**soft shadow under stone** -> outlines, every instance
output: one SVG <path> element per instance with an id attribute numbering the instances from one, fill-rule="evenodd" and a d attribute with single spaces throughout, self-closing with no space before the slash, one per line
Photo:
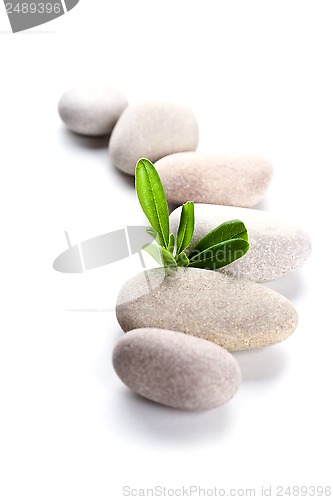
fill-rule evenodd
<path id="1" fill-rule="evenodd" d="M 93 149 L 91 150 L 102 149 L 107 149 L 109 143 L 110 135 L 107 135 L 95 137 L 91 137 L 83 135 L 78 134 L 67 129 L 67 128 L 63 127 L 61 133 L 63 138 L 67 143 L 71 143 L 76 145 L 80 148 Z"/>
<path id="2" fill-rule="evenodd" d="M 287 367 L 287 359 L 285 350 L 280 346 L 272 346 L 264 348 L 248 351 L 242 351 L 234 352 L 233 354 L 240 367 L 242 375 L 242 382 L 257 381 L 268 381 L 280 377 Z"/>
<path id="3" fill-rule="evenodd" d="M 168 202 L 169 214 L 169 215 L 180 206 L 179 204 Z M 174 232 L 176 233 L 176 231 Z M 176 236 L 176 234 L 174 235 Z"/>
<path id="4" fill-rule="evenodd" d="M 254 206 L 253 205 L 252 209 L 262 211 L 260 210 L 269 211 L 269 201 L 265 196 L 263 199 Z"/>
<path id="5" fill-rule="evenodd" d="M 277 280 L 269 281 L 265 283 L 265 286 L 283 295 L 289 299 L 289 300 L 293 300 L 298 299 L 304 290 L 304 286 L 300 270 L 292 273 Z"/>
<path id="6" fill-rule="evenodd" d="M 131 175 L 125 173 L 121 171 L 114 166 L 110 160 L 110 169 L 114 170 L 112 171 L 113 175 L 115 175 L 126 185 L 134 190 L 135 188 L 135 177 Z"/>
<path id="7" fill-rule="evenodd" d="M 141 397 L 124 388 L 122 393 L 117 402 L 116 413 L 113 407 L 111 416 L 112 428 L 122 426 L 126 434 L 130 437 L 134 434 L 140 437 L 140 441 L 149 438 L 153 438 L 158 442 L 173 444 L 186 443 L 196 443 L 212 439 L 223 433 L 228 433 L 236 418 L 235 411 L 231 404 L 206 411 L 186 411 L 169 408 Z"/>

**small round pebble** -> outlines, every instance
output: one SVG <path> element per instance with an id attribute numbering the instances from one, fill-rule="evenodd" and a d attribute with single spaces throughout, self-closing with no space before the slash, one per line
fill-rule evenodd
<path id="1" fill-rule="evenodd" d="M 232 398 L 239 388 L 241 377 L 240 369 L 236 361 L 229 352 L 213 343 L 180 332 L 154 328 L 143 328 L 130 331 L 119 340 L 113 352 L 113 364 L 116 372 L 122 381 L 134 392 L 148 399 L 167 406 L 187 410 L 204 410 L 223 405 Z"/>
<path id="2" fill-rule="evenodd" d="M 68 129 L 76 133 L 89 136 L 97 136 L 110 135 L 117 121 L 122 113 L 128 105 L 127 99 L 122 93 L 108 86 L 93 86 L 81 85 L 70 89 L 63 94 L 59 102 L 58 109 L 60 116 Z"/>
<path id="3" fill-rule="evenodd" d="M 242 220 L 247 227 L 249 238 L 250 248 L 246 255 L 227 266 L 217 270 L 218 272 L 231 274 L 237 277 L 243 277 L 256 281 L 268 281 L 277 279 L 301 268 L 308 259 L 311 253 L 311 240 L 308 234 L 296 224 L 289 220 L 285 220 L 269 212 L 244 208 L 206 204 L 195 204 L 195 229 L 190 249 L 207 233 L 227 220 L 238 219 Z M 176 233 L 182 209 L 178 208 L 170 215 L 170 225 L 171 231 Z"/>
<path id="4" fill-rule="evenodd" d="M 193 268 L 179 268 L 174 271 L 158 268 L 148 270 L 133 277 L 124 284 L 117 298 L 116 314 L 119 323 L 124 331 L 145 327 L 159 328 L 179 331 L 214 342 L 230 351 L 265 347 L 282 341 L 291 335 L 297 326 L 298 315 L 290 301 L 280 294 L 264 286 L 248 280 L 232 277 L 212 271 Z"/>
<path id="5" fill-rule="evenodd" d="M 153 162 L 172 153 L 184 151 L 192 151 L 197 148 L 199 137 L 197 121 L 191 109 L 184 105 L 179 103 L 168 101 L 153 100 L 129 106 L 118 121 L 111 136 L 109 146 L 111 158 L 113 165 L 125 173 L 134 175 L 136 163 L 142 156 Z"/>
<path id="6" fill-rule="evenodd" d="M 187 152 L 169 155 L 156 162 L 155 166 L 161 179 L 168 201 L 179 205 L 191 200 L 195 202 L 246 207 L 251 207 L 258 203 L 264 196 L 273 174 L 273 168 L 270 162 L 260 156 L 245 154 L 208 154 L 197 152 Z"/>

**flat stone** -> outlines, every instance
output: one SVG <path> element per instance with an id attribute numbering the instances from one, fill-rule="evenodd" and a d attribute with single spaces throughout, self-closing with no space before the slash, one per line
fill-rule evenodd
<path id="1" fill-rule="evenodd" d="M 168 201 L 177 204 L 182 204 L 189 200 L 196 202 L 247 207 L 252 207 L 260 201 L 265 193 L 273 175 L 273 168 L 270 162 L 260 156 L 245 154 L 207 154 L 199 152 L 188 152 L 169 155 L 156 162 L 155 166 L 159 174 L 167 196 Z"/>
<path id="2" fill-rule="evenodd" d="M 108 86 L 94 86 L 82 85 L 70 89 L 63 94 L 59 102 L 58 109 L 60 116 L 67 127 L 72 131 L 79 134 L 90 136 L 98 136 L 109 135 L 122 112 L 128 106 L 128 102 L 122 93 Z"/>
<path id="3" fill-rule="evenodd" d="M 216 270 L 222 273 L 227 273 L 237 277 L 243 277 L 255 281 L 267 281 L 280 278 L 291 272 L 299 269 L 305 264 L 311 253 L 311 240 L 307 233 L 295 224 L 278 217 L 268 212 L 244 208 L 204 204 L 195 204 L 195 230 L 189 251 L 207 233 L 227 220 L 238 219 L 243 221 L 248 230 L 250 248 L 246 255 L 226 267 Z M 170 215 L 170 231 L 177 235 L 178 222 L 182 208 L 178 208 Z"/>
<path id="4" fill-rule="evenodd" d="M 224 404 L 232 398 L 238 389 L 241 378 L 240 370 L 236 361 L 229 352 L 213 343 L 180 332 L 154 328 L 143 328 L 130 331 L 118 341 L 113 353 L 113 364 L 116 372 L 122 381 L 137 394 L 156 402 L 175 408 L 189 410 L 203 410 L 213 408 Z"/>
<path id="5" fill-rule="evenodd" d="M 124 331 L 145 327 L 168 329 L 182 332 L 214 342 L 231 351 L 264 347 L 285 340 L 297 327 L 298 316 L 292 304 L 285 297 L 266 287 L 245 279 L 240 279 L 212 271 L 190 268 L 178 268 L 174 271 L 157 268 L 141 273 L 132 278 L 122 287 L 117 300 L 116 313 L 118 321 Z"/>
<path id="6" fill-rule="evenodd" d="M 143 156 L 153 162 L 169 154 L 182 151 L 194 151 L 198 144 L 198 127 L 196 119 L 192 111 L 186 105 L 167 101 L 147 101 L 142 103 L 130 106 L 124 112 L 113 131 L 109 144 L 111 158 L 113 165 L 125 173 L 134 175 L 137 161 Z"/>

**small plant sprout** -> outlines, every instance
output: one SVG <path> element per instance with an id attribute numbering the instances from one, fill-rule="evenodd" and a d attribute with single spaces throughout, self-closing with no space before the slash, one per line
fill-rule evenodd
<path id="1" fill-rule="evenodd" d="M 249 248 L 248 235 L 247 230 L 243 222 L 239 220 L 233 220 L 225 222 L 208 233 L 191 248 L 190 246 L 193 236 L 195 223 L 194 210 L 194 204 L 191 200 L 183 204 L 177 235 L 170 234 L 170 229 L 168 207 L 165 193 L 159 176 L 153 164 L 148 159 L 142 158 L 137 162 L 135 176 L 137 195 L 142 208 L 151 226 L 147 231 L 156 241 L 143 247 L 162 267 L 193 267 L 214 270 L 225 266 L 245 255 Z"/>

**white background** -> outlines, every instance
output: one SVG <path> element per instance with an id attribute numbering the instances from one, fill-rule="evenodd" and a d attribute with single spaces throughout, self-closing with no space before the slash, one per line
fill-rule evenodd
<path id="1" fill-rule="evenodd" d="M 1 79 L 0 84 L 1 321 L 0 338 L 0 497 L 4 499 L 121 499 L 123 486 L 140 487 L 195 485 L 224 488 L 256 488 L 259 498 L 262 485 L 332 485 L 332 409 L 331 234 L 330 217 L 333 103 L 332 94 L 333 9 L 331 2 L 261 1 L 127 1 L 83 0 L 64 17 L 28 32 L 12 35 L 4 12 L 0 14 Z M 243 385 L 234 399 L 223 408 L 201 413 L 176 412 L 133 396 L 116 377 L 111 365 L 111 351 L 121 332 L 112 310 L 119 288 L 128 276 L 141 270 L 138 256 L 82 275 L 59 274 L 52 269 L 53 259 L 66 248 L 65 229 L 74 243 L 126 225 L 145 223 L 133 190 L 133 181 L 111 167 L 106 140 L 86 140 L 66 132 L 57 115 L 57 102 L 62 93 L 73 84 L 92 81 L 106 82 L 123 91 L 131 103 L 152 97 L 175 98 L 192 106 L 200 125 L 200 150 L 245 151 L 261 154 L 272 161 L 276 174 L 260 207 L 291 218 L 311 233 L 314 249 L 309 263 L 299 272 L 273 285 L 295 303 L 301 319 L 294 336 L 276 347 L 236 355 L 243 371 Z M 95 311 L 69 311 L 89 308 Z"/>

